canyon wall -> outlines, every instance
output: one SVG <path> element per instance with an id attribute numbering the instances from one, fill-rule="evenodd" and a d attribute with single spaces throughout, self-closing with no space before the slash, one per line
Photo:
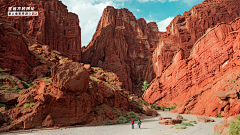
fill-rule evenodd
<path id="1" fill-rule="evenodd" d="M 178 106 L 173 112 L 184 113 L 188 113 L 201 115 L 214 116 L 220 114 L 223 116 L 230 116 L 240 113 L 240 96 L 239 98 L 240 90 L 240 50 L 240 18 L 238 18 L 229 24 L 225 23 L 218 24 L 214 28 L 210 28 L 194 45 L 187 59 L 186 59 L 186 52 L 181 48 L 172 59 L 172 64 L 158 77 L 152 82 L 143 95 L 143 99 L 151 103 L 168 106 Z"/>
<path id="2" fill-rule="evenodd" d="M 208 29 L 213 27 L 219 23 L 224 22 L 229 23 L 235 19 L 240 16 L 240 1 L 232 0 L 206 0 L 199 4 L 193 7 L 182 15 L 183 16 L 179 15 L 173 19 L 173 20 L 169 25 L 166 32 L 163 32 L 161 38 L 159 39 L 159 43 L 153 54 L 153 59 L 152 59 L 154 70 L 156 76 L 160 76 L 163 72 L 171 63 L 173 57 L 181 47 L 184 51 L 185 59 L 190 55 L 190 50 L 192 49 L 193 45 Z"/>
<path id="3" fill-rule="evenodd" d="M 155 49 L 158 43 L 161 34 L 158 30 L 157 24 L 154 22 L 146 23 L 146 21 L 141 18 L 137 20 L 131 12 L 126 9 L 116 9 L 113 7 L 108 6 L 104 10 L 101 18 L 99 22 L 95 33 L 91 41 L 87 47 L 82 47 L 82 62 L 85 63 L 91 64 L 91 66 L 101 67 L 105 70 L 111 71 L 117 74 L 120 80 L 123 84 L 124 88 L 134 93 L 141 92 L 141 84 L 145 79 L 149 82 L 155 77 L 151 60 L 153 50 Z"/>
<path id="4" fill-rule="evenodd" d="M 79 26 L 79 20 L 77 15 L 68 11 L 66 6 L 60 1 L 56 0 L 23 0 L 19 1 L 13 0 L 5 0 L 0 2 L 0 20 L 5 22 L 17 29 L 23 34 L 34 41 L 31 42 L 33 43 L 37 41 L 42 44 L 46 44 L 50 46 L 50 49 L 54 49 L 62 53 L 62 55 L 79 62 L 81 61 L 81 30 Z M 34 11 L 38 11 L 38 16 L 30 17 L 29 16 L 23 17 L 22 16 L 18 17 L 8 16 L 8 7 L 34 7 Z"/>

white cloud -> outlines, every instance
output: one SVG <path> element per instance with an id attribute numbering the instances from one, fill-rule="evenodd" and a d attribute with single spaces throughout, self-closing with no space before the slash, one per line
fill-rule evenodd
<path id="1" fill-rule="evenodd" d="M 89 1 L 83 0 L 62 0 L 63 3 L 68 7 L 68 11 L 77 14 L 80 21 L 81 32 L 81 36 L 82 46 L 87 46 L 90 41 L 91 41 L 92 37 L 96 30 L 97 26 L 98 23 L 100 19 L 104 9 L 105 8 L 108 6 L 114 6 L 116 9 L 119 4 L 123 4 L 116 1 L 121 1 L 119 0 L 114 0 L 117 2 L 113 3 L 115 2 L 108 0 L 87 0 Z M 128 1 L 126 0 L 125 0 L 123 1 Z"/>
<path id="2" fill-rule="evenodd" d="M 142 10 L 138 9 L 135 11 L 139 12 Z"/>
<path id="3" fill-rule="evenodd" d="M 166 28 L 174 18 L 175 17 L 169 17 L 164 20 L 159 21 L 161 22 L 157 22 L 158 27 L 159 31 L 164 32 L 166 31 Z"/>

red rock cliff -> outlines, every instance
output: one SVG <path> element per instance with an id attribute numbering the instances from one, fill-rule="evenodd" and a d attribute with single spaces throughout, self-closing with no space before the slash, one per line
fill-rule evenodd
<path id="1" fill-rule="evenodd" d="M 150 81 L 155 77 L 151 63 L 151 59 L 152 53 L 158 43 L 158 40 L 161 34 L 158 30 L 157 24 L 153 22 L 148 23 L 143 19 L 141 18 L 137 20 L 131 12 L 126 9 L 116 9 L 112 7 L 107 7 L 104 11 L 102 16 L 98 24 L 97 29 L 91 41 L 87 47 L 82 50 L 82 63 L 89 63 L 93 66 L 101 67 L 106 70 L 109 70 L 115 73 L 119 76 L 121 82 L 123 82 L 123 87 L 130 91 L 134 89 L 140 90 L 141 86 L 141 82 L 145 80 Z"/>
<path id="2" fill-rule="evenodd" d="M 209 30 L 195 43 L 189 57 L 185 60 L 184 51 L 180 50 L 174 57 L 171 64 L 157 79 L 153 81 L 143 95 L 143 99 L 151 103 L 168 106 L 177 105 L 177 108 L 173 111 L 180 113 L 187 113 L 211 116 L 217 116 L 219 113 L 223 116 L 228 116 L 238 114 L 240 113 L 240 96 L 239 98 L 240 81 L 239 77 L 240 73 L 240 18 L 237 19 L 229 24 L 225 23 L 220 24 Z"/>
<path id="3" fill-rule="evenodd" d="M 188 11 L 183 14 L 183 16 L 179 15 L 173 19 L 173 20 L 169 25 L 166 32 L 162 33 L 159 43 L 153 54 L 153 62 L 154 70 L 157 76 L 160 76 L 170 63 L 173 57 L 181 47 L 184 51 L 185 57 L 186 59 L 189 55 L 194 43 L 210 28 L 221 22 L 230 22 L 236 18 L 240 16 L 240 1 L 234 0 L 206 0 L 200 4 L 195 6 Z"/>
<path id="4" fill-rule="evenodd" d="M 61 2 L 57 0 L 23 0 L 19 1 L 13 0 L 5 0 L 0 2 L 0 20 L 5 21 L 10 25 L 14 27 L 27 36 L 32 38 L 44 44 L 49 45 L 51 49 L 57 50 L 62 53 L 62 55 L 69 57 L 69 58 L 80 62 L 81 58 L 81 30 L 79 26 L 79 22 L 78 17 L 76 14 L 68 12 L 67 7 Z M 37 10 L 39 14 L 37 17 L 13 17 L 7 16 L 8 7 L 34 7 L 36 12 Z"/>

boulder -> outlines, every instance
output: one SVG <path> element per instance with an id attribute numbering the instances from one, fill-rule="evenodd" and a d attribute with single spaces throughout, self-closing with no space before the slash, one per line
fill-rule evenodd
<path id="1" fill-rule="evenodd" d="M 159 120 L 159 124 L 167 125 L 171 125 L 180 124 L 182 123 L 182 120 L 174 119 L 162 119 L 164 120 Z"/>
<path id="2" fill-rule="evenodd" d="M 13 105 L 17 104 L 18 94 L 12 91 L 4 90 L 0 90 L 0 103 L 6 104 L 10 106 L 15 106 Z"/>
<path id="3" fill-rule="evenodd" d="M 89 86 L 89 74 L 87 70 L 81 64 L 77 62 L 66 62 L 62 64 L 59 64 L 51 69 L 52 76 L 53 78 L 52 82 L 53 86 L 54 86 L 60 90 L 63 91 L 76 92 L 74 91 L 86 92 L 86 91 Z"/>
<path id="4" fill-rule="evenodd" d="M 182 115 L 178 115 L 177 114 L 176 119 L 183 119 L 183 116 Z"/>
<path id="5" fill-rule="evenodd" d="M 210 122 L 214 122 L 214 120 L 208 117 L 204 116 L 202 116 L 198 115 L 197 118 L 199 122 L 204 122 L 205 123 Z"/>
<path id="6" fill-rule="evenodd" d="M 30 80 L 33 80 L 39 77 L 39 76 L 44 77 L 45 77 L 48 72 L 48 68 L 47 64 L 43 64 L 43 65 L 38 66 L 34 68 L 33 69 L 30 75 Z"/>

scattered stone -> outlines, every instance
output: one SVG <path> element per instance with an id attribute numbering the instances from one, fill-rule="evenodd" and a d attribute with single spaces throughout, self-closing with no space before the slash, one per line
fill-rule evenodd
<path id="1" fill-rule="evenodd" d="M 208 117 L 199 115 L 198 114 L 197 118 L 199 122 L 205 122 L 203 123 L 210 122 L 214 122 L 214 120 Z"/>

